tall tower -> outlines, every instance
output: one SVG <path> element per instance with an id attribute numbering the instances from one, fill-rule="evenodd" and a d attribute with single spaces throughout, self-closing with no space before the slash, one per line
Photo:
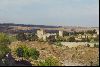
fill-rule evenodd
<path id="1" fill-rule="evenodd" d="M 63 31 L 59 31 L 59 36 L 63 37 Z"/>
<path id="2" fill-rule="evenodd" d="M 44 32 L 44 30 L 43 29 L 39 29 L 38 31 L 37 29 L 37 35 L 39 38 L 39 39 L 43 38 Z"/>
<path id="3" fill-rule="evenodd" d="M 99 30 L 96 30 L 97 34 L 98 36 L 99 34 Z"/>

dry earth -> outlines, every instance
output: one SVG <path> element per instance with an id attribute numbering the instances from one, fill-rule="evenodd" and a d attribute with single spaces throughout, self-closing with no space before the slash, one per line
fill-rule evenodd
<path id="1" fill-rule="evenodd" d="M 46 42 L 23 42 L 24 44 L 25 44 L 30 48 L 36 48 L 38 51 L 39 49 L 40 55 L 38 60 L 42 60 L 49 56 L 53 56 L 59 59 L 59 61 L 63 64 L 61 65 L 70 66 L 89 66 L 93 65 L 91 66 L 99 65 L 99 48 L 95 48 L 89 47 L 81 46 L 70 48 L 69 48 L 66 46 L 62 46 L 62 47 L 54 45 L 50 45 Z M 15 57 L 16 59 L 20 59 L 17 57 L 16 56 L 14 52 L 14 51 L 18 46 L 19 44 L 23 43 L 19 41 L 18 42 L 14 42 L 9 46 L 11 49 L 13 57 Z M 32 59 L 31 61 L 33 62 Z"/>

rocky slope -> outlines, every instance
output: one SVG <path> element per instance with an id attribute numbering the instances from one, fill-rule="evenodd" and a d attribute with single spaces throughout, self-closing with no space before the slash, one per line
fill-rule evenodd
<path id="1" fill-rule="evenodd" d="M 42 60 L 49 56 L 53 56 L 59 59 L 59 60 L 63 66 L 94 66 L 99 65 L 99 48 L 94 48 L 82 46 L 75 47 L 73 48 L 69 48 L 65 46 L 61 46 L 63 47 L 54 45 L 53 44 L 51 45 L 46 42 L 23 42 L 23 44 L 26 44 L 30 49 L 30 47 L 35 48 L 38 50 L 39 50 L 40 54 L 39 59 L 37 60 Z M 9 46 L 11 49 L 13 57 L 17 58 L 15 59 L 20 59 L 18 58 L 14 55 L 14 50 L 19 46 L 17 45 L 22 44 L 22 42 L 14 42 Z M 31 61 L 34 65 L 34 61 L 33 63 L 34 60 L 31 60 Z"/>

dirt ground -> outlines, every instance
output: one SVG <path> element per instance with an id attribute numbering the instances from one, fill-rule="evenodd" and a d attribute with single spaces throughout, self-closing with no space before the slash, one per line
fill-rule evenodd
<path id="1" fill-rule="evenodd" d="M 44 59 L 49 56 L 53 56 L 59 59 L 59 61 L 63 64 L 61 65 L 68 66 L 94 66 L 99 65 L 99 48 L 88 47 L 82 46 L 75 47 L 71 48 L 69 48 L 66 46 L 61 46 L 63 47 L 54 45 L 53 44 L 51 45 L 46 42 L 24 42 L 24 44 L 25 44 L 30 48 L 36 48 L 38 51 L 39 49 L 40 55 L 38 60 L 40 60 Z M 19 44 L 22 44 L 22 42 L 14 42 L 8 47 L 10 47 L 13 55 L 15 58 L 14 51 Z"/>

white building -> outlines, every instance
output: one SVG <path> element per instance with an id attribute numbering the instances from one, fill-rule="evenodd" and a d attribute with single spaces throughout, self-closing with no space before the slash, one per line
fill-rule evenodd
<path id="1" fill-rule="evenodd" d="M 43 36 L 45 33 L 43 29 L 39 29 L 41 30 L 37 30 L 37 35 L 39 39 L 43 38 Z"/>
<path id="2" fill-rule="evenodd" d="M 84 35 L 79 34 L 78 38 L 87 38 L 88 36 L 86 34 Z"/>
<path id="3" fill-rule="evenodd" d="M 37 30 L 37 35 L 39 39 L 43 39 L 45 42 L 47 38 L 48 37 L 53 35 L 56 36 L 56 33 L 46 33 L 45 30 L 41 29 L 39 30 Z"/>
<path id="4" fill-rule="evenodd" d="M 62 36 L 63 38 L 63 31 L 59 31 L 59 36 Z"/>
<path id="5" fill-rule="evenodd" d="M 98 36 L 99 34 L 99 30 L 96 30 L 97 34 Z"/>
<path id="6" fill-rule="evenodd" d="M 97 34 L 94 34 L 93 37 L 96 38 L 97 36 Z"/>
<path id="7" fill-rule="evenodd" d="M 94 43 L 84 42 L 61 42 L 61 44 L 69 47 L 70 48 L 80 46 L 87 46 L 88 43 L 90 46 L 90 47 L 94 47 L 95 44 L 98 45 L 100 44 L 98 43 Z"/>

